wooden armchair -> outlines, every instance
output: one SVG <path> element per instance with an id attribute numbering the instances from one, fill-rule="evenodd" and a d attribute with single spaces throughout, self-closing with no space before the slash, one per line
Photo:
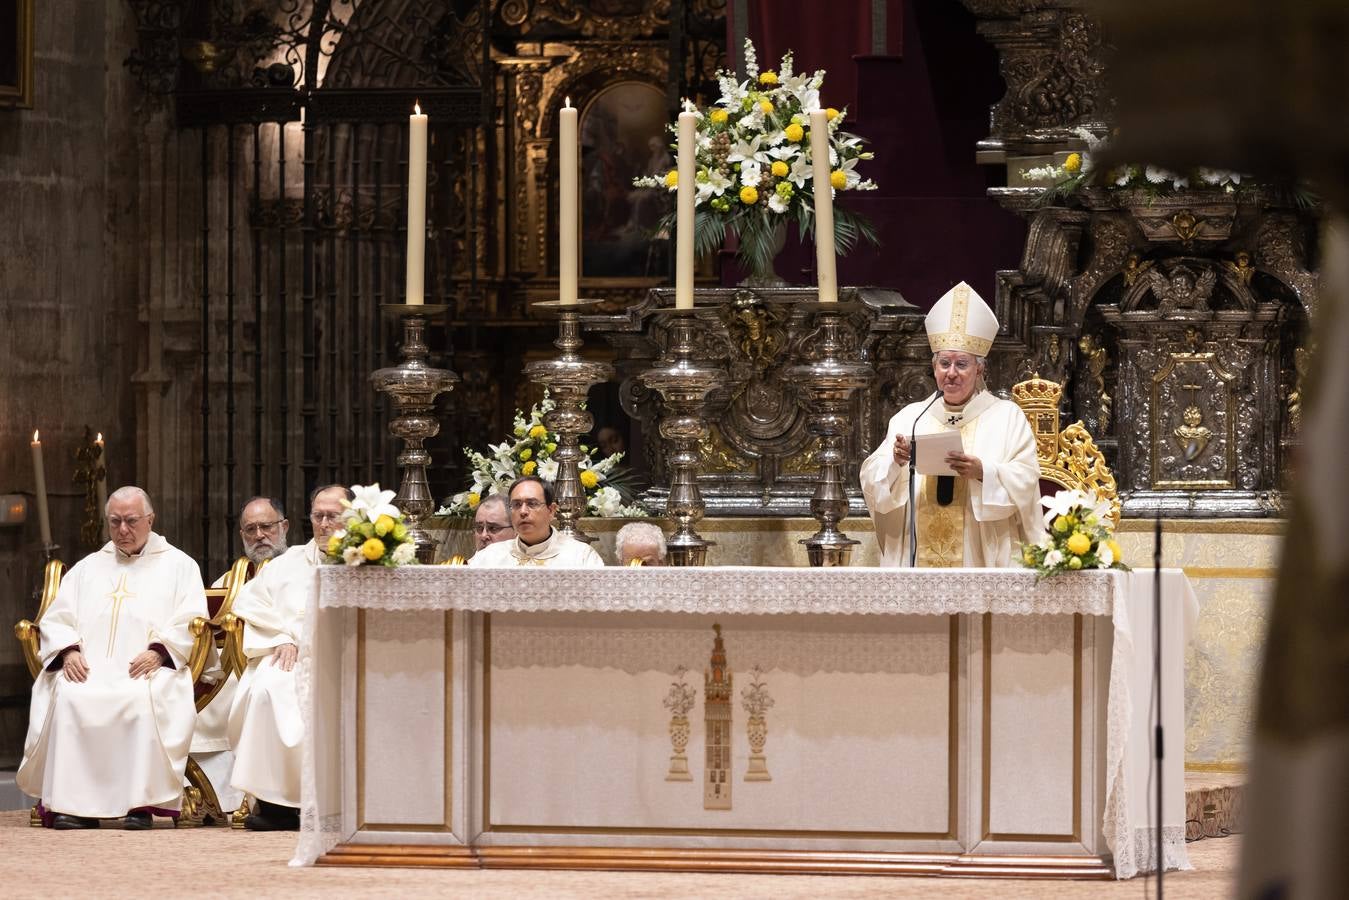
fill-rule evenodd
<path id="1" fill-rule="evenodd" d="M 58 560 L 49 561 L 44 570 L 43 587 L 37 614 L 33 620 L 23 620 L 15 625 L 14 632 L 20 643 L 26 663 L 34 680 L 40 675 L 43 668 L 39 653 L 41 622 L 56 597 L 64 571 L 64 564 Z M 190 622 L 189 629 L 194 638 L 194 643 L 187 663 L 194 686 L 199 685 L 201 676 L 209 659 L 212 643 L 212 631 L 207 618 L 197 616 Z M 40 803 L 30 811 L 30 826 L 42 827 L 48 817 Z M 187 811 L 192 798 L 190 786 L 185 792 L 183 809 L 175 820 L 176 825 Z M 189 758 L 189 777 L 193 766 Z M 198 710 L 203 705 L 199 699 Z"/>
<path id="2" fill-rule="evenodd" d="M 1012 397 L 1026 415 L 1036 439 L 1041 476 L 1041 495 L 1051 496 L 1059 487 L 1093 492 L 1099 499 L 1109 499 L 1111 506 L 1111 530 L 1118 528 L 1121 510 L 1116 481 L 1108 466 L 1102 453 L 1080 420 L 1060 429 L 1059 404 L 1063 389 L 1058 383 L 1034 376 L 1013 386 Z"/>

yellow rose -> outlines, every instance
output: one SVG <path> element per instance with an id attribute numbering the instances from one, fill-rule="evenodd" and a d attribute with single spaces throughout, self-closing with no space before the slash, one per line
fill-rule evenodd
<path id="1" fill-rule="evenodd" d="M 712 109 L 709 115 L 710 120 L 715 124 L 724 124 L 729 119 L 729 114 L 727 110 L 722 108 Z"/>
<path id="2" fill-rule="evenodd" d="M 778 84 L 778 77 L 776 73 L 772 71 L 767 71 L 760 73 L 758 79 L 761 84 L 770 85 Z"/>
<path id="3" fill-rule="evenodd" d="M 599 482 L 599 477 L 592 469 L 587 469 L 580 472 L 580 481 L 584 488 L 589 489 L 596 487 Z"/>
<path id="4" fill-rule="evenodd" d="M 481 500 L 481 495 L 477 492 L 470 492 L 467 496 L 467 502 L 470 509 L 475 509 L 479 504 Z"/>
<path id="5" fill-rule="evenodd" d="M 1065 170 L 1070 173 L 1076 173 L 1081 170 L 1082 162 L 1082 158 L 1079 153 L 1073 152 L 1068 155 L 1065 160 L 1064 165 Z"/>
<path id="6" fill-rule="evenodd" d="M 385 546 L 383 542 L 377 538 L 372 537 L 365 541 L 361 547 L 361 554 L 368 560 L 373 562 L 381 559 L 385 552 Z"/>
<path id="7" fill-rule="evenodd" d="M 557 444 L 554 442 L 548 442 L 545 446 L 546 451 L 550 454 L 555 452 L 557 448 Z"/>
<path id="8" fill-rule="evenodd" d="M 845 188 L 847 184 L 847 177 L 845 172 L 837 170 L 831 173 L 830 178 L 830 184 L 836 189 L 841 190 Z"/>
<path id="9" fill-rule="evenodd" d="M 665 185 L 670 188 L 676 187 L 678 183 L 678 173 L 677 169 L 671 169 L 666 173 L 664 180 Z"/>
<path id="10" fill-rule="evenodd" d="M 758 191 L 755 187 L 747 185 L 741 188 L 739 194 L 739 198 L 742 203 L 746 205 L 753 205 L 758 201 L 759 197 Z"/>
<path id="11" fill-rule="evenodd" d="M 406 526 L 402 523 L 397 523 L 393 529 L 392 534 L 395 540 L 401 542 L 407 539 L 408 532 Z"/>
<path id="12" fill-rule="evenodd" d="M 787 163 L 781 160 L 777 160 L 772 163 L 770 169 L 772 174 L 776 177 L 782 178 L 788 174 L 790 169 Z"/>
<path id="13" fill-rule="evenodd" d="M 1067 563 L 1067 567 L 1070 569 L 1075 570 L 1081 569 L 1083 564 L 1081 558 L 1077 556 L 1070 556 Z"/>
<path id="14" fill-rule="evenodd" d="M 759 105 L 760 110 L 765 114 L 770 114 L 774 111 L 774 107 L 771 101 L 765 99 L 760 102 Z"/>
<path id="15" fill-rule="evenodd" d="M 1091 548 L 1091 539 L 1085 534 L 1081 532 L 1075 532 L 1067 539 L 1067 547 L 1071 553 L 1078 555 L 1085 555 Z"/>
<path id="16" fill-rule="evenodd" d="M 1112 538 L 1105 541 L 1111 552 L 1115 563 L 1122 562 L 1122 551 L 1119 544 Z"/>
<path id="17" fill-rule="evenodd" d="M 825 110 L 826 116 L 827 121 L 833 121 L 839 114 L 839 110 L 831 107 Z"/>
<path id="18" fill-rule="evenodd" d="M 534 452 L 529 448 L 523 448 L 519 454 L 519 458 L 522 462 L 530 460 Z"/>
<path id="19" fill-rule="evenodd" d="M 334 535 L 329 538 L 327 545 L 327 552 L 329 555 L 336 556 L 341 549 L 342 539 Z"/>
<path id="20" fill-rule="evenodd" d="M 376 520 L 374 524 L 375 533 L 380 537 L 387 535 L 393 528 L 396 523 L 393 518 L 386 514 L 381 514 Z"/>
<path id="21" fill-rule="evenodd" d="M 1066 517 L 1059 515 L 1055 520 L 1052 527 L 1055 532 L 1062 533 L 1066 532 L 1069 528 L 1069 524 Z"/>
<path id="22" fill-rule="evenodd" d="M 521 469 L 522 475 L 527 476 L 534 475 L 537 469 L 537 463 L 533 461 L 526 461 Z"/>
<path id="23" fill-rule="evenodd" d="M 535 439 L 541 439 L 547 436 L 547 428 L 543 425 L 534 425 L 529 431 L 529 437 Z"/>
<path id="24" fill-rule="evenodd" d="M 796 142 L 802 141 L 804 137 L 804 130 L 800 124 L 793 123 L 784 128 L 784 134 L 789 141 Z"/>

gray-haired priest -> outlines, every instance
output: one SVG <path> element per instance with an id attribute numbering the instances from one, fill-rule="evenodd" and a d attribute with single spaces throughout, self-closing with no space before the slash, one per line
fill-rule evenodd
<path id="1" fill-rule="evenodd" d="M 535 476 L 526 476 L 514 480 L 507 493 L 511 522 L 516 534 L 515 538 L 492 544 L 479 550 L 468 562 L 469 566 L 495 567 L 546 566 L 564 568 L 603 567 L 603 558 L 586 543 L 557 530 L 552 526 L 557 509 L 552 485 Z"/>
<path id="2" fill-rule="evenodd" d="M 993 396 L 984 381 L 985 360 L 999 328 L 995 315 L 978 294 L 962 281 L 939 300 L 925 319 L 938 391 L 903 408 L 891 419 L 884 442 L 864 461 L 860 473 L 861 486 L 874 522 L 883 565 L 934 567 L 1008 567 L 1017 544 L 1040 537 L 1043 522 L 1039 510 L 1039 470 L 1034 437 L 1024 413 L 1016 404 Z M 955 445 L 941 457 L 948 474 L 922 474 L 922 459 L 914 483 L 917 549 L 910 547 L 910 468 L 915 434 L 920 446 L 925 437 L 944 436 Z"/>
<path id="3" fill-rule="evenodd" d="M 97 828 L 99 819 L 125 817 L 126 829 L 149 829 L 153 812 L 168 813 L 180 809 L 186 763 L 196 721 L 192 679 L 187 664 L 193 642 L 189 627 L 194 617 L 207 615 L 203 583 L 197 563 L 152 531 L 155 516 L 149 497 L 138 487 L 126 486 L 110 495 L 105 510 L 111 541 L 73 566 L 62 580 L 56 597 L 40 622 L 39 654 L 45 667 L 33 686 L 25 754 L 16 778 L 19 788 L 41 799 L 56 829 Z"/>

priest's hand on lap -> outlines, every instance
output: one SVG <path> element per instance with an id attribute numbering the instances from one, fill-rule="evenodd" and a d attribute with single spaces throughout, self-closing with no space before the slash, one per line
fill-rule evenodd
<path id="1" fill-rule="evenodd" d="M 72 649 L 65 652 L 62 659 L 62 670 L 69 681 L 80 683 L 85 682 L 90 671 L 87 663 L 79 649 Z"/>
<path id="2" fill-rule="evenodd" d="M 981 460 L 975 456 L 954 452 L 947 455 L 946 461 L 960 476 L 977 481 L 983 481 L 983 468 Z"/>
<path id="3" fill-rule="evenodd" d="M 894 457 L 897 464 L 903 466 L 909 463 L 911 456 L 911 450 L 909 442 L 902 434 L 896 436 L 894 447 Z"/>
<path id="4" fill-rule="evenodd" d="M 298 657 L 298 647 L 292 643 L 287 643 L 276 648 L 272 658 L 272 664 L 279 667 L 284 671 L 290 671 L 293 669 Z"/>
<path id="5" fill-rule="evenodd" d="M 134 679 L 148 676 L 162 666 L 162 658 L 157 650 L 146 650 L 134 658 L 129 667 L 129 675 Z"/>

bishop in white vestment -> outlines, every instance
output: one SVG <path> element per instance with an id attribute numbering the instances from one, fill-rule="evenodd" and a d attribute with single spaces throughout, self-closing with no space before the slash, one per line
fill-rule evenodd
<path id="1" fill-rule="evenodd" d="M 927 567 L 1008 567 L 1019 544 L 1038 539 L 1043 525 L 1039 509 L 1039 468 L 1034 437 L 1023 411 L 1015 404 L 992 395 L 983 383 L 984 361 L 999 328 L 995 316 L 978 295 L 963 281 L 940 299 L 925 320 L 939 392 L 901 409 L 890 421 L 884 442 L 864 461 L 860 473 L 861 486 L 875 525 L 882 566 L 908 566 L 913 553 L 915 565 Z M 910 547 L 909 479 L 913 437 L 958 430 L 963 450 L 946 457 L 955 476 L 916 475 L 914 488 L 917 547 Z"/>
<path id="2" fill-rule="evenodd" d="M 154 515 L 148 499 L 139 488 L 121 488 L 107 500 L 110 542 L 72 567 L 62 579 L 58 593 L 39 624 L 42 671 L 33 685 L 25 753 L 16 778 L 19 787 L 55 814 L 57 828 L 97 827 L 97 819 L 127 816 L 128 828 L 149 828 L 151 809 L 168 812 L 180 809 L 186 764 L 196 719 L 192 679 L 188 664 L 194 640 L 189 629 L 193 618 L 207 616 L 202 578 L 197 563 L 152 530 Z"/>
<path id="3" fill-rule="evenodd" d="M 236 598 L 234 612 L 245 624 L 242 647 L 249 663 L 238 685 L 229 717 L 229 738 L 234 757 L 231 785 L 259 800 L 258 811 L 245 819 L 249 830 L 289 830 L 298 827 L 304 723 L 296 691 L 294 667 L 298 657 L 307 605 L 317 586 L 317 568 L 321 561 L 321 546 L 340 528 L 344 513 L 341 499 L 350 495 L 345 487 L 329 486 L 314 492 L 310 516 L 316 538 L 270 561 Z"/>
<path id="4" fill-rule="evenodd" d="M 526 476 L 516 480 L 507 493 L 511 522 L 517 535 L 514 539 L 497 542 L 480 549 L 468 562 L 469 566 L 490 567 L 547 566 L 567 568 L 604 567 L 603 558 L 586 543 L 556 530 L 552 525 L 557 508 L 552 485 L 534 476 Z"/>

